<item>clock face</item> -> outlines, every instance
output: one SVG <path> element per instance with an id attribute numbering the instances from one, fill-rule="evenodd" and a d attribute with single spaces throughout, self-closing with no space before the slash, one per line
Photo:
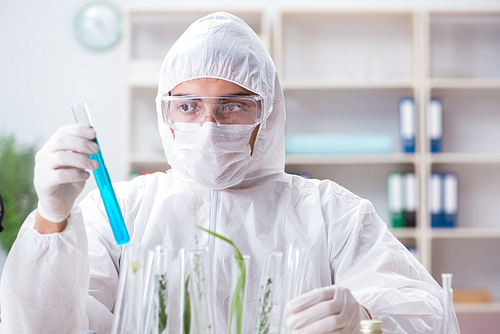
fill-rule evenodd
<path id="1" fill-rule="evenodd" d="M 92 1 L 83 6 L 76 14 L 74 21 L 74 28 L 77 39 L 84 46 L 93 50 L 105 50 L 115 45 L 119 40 L 121 36 L 121 16 L 117 8 L 112 4 L 106 1 Z"/>

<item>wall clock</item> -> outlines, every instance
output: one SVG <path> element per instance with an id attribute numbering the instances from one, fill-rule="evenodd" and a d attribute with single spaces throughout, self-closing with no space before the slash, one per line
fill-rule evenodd
<path id="1" fill-rule="evenodd" d="M 85 47 L 89 49 L 98 51 L 108 49 L 117 44 L 121 36 L 121 15 L 118 9 L 111 3 L 107 1 L 99 1 L 90 1 L 80 8 L 77 12 L 74 18 L 74 31 L 78 41 Z"/>

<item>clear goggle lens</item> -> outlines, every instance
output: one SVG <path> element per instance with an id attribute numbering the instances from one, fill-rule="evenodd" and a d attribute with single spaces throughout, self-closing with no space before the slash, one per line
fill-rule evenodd
<path id="1" fill-rule="evenodd" d="M 178 125 L 184 123 L 192 123 L 197 124 L 201 127 L 205 121 L 209 121 L 214 122 L 217 126 L 224 125 L 248 125 L 249 129 L 252 129 L 262 122 L 261 102 L 262 98 L 257 95 L 204 96 L 193 95 L 187 96 L 164 96 L 162 99 L 162 111 L 164 122 L 175 130 L 180 130 Z M 195 127 L 192 131 L 196 131 L 200 127 Z M 181 131 L 186 131 L 184 127 Z"/>

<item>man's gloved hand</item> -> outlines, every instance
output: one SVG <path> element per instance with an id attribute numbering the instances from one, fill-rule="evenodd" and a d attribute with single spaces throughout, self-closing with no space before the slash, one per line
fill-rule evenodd
<path id="1" fill-rule="evenodd" d="M 38 206 L 38 213 L 47 220 L 55 223 L 65 221 L 69 216 L 75 200 L 84 188 L 85 182 L 89 177 L 89 173 L 85 169 L 94 170 L 98 168 L 98 163 L 86 155 L 98 153 L 98 145 L 92 141 L 96 136 L 95 130 L 89 127 L 80 125 L 70 125 L 59 128 L 44 146 L 37 153 L 35 158 L 34 179 L 34 186 L 39 199 Z"/>
<path id="2" fill-rule="evenodd" d="M 359 322 L 364 319 L 369 319 L 368 314 L 353 296 L 348 288 L 334 285 L 316 289 L 301 295 L 287 303 L 287 309 L 290 315 L 286 321 L 287 328 L 290 328 L 292 333 L 339 333 L 346 334 L 359 333 Z"/>

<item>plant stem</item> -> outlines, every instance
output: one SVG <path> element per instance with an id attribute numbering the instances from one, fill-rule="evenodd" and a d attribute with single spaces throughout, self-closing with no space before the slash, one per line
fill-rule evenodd
<path id="1" fill-rule="evenodd" d="M 236 246 L 233 241 L 214 232 L 204 228 L 198 225 L 195 226 L 200 229 L 228 243 L 233 246 L 236 261 L 239 268 L 240 272 L 235 288 L 233 292 L 233 297 L 231 302 L 230 311 L 229 329 L 228 333 L 230 334 L 232 329 L 232 324 L 234 315 L 236 314 L 237 334 L 242 334 L 243 318 L 243 311 L 245 290 L 246 280 L 246 267 L 243 256 Z"/>

